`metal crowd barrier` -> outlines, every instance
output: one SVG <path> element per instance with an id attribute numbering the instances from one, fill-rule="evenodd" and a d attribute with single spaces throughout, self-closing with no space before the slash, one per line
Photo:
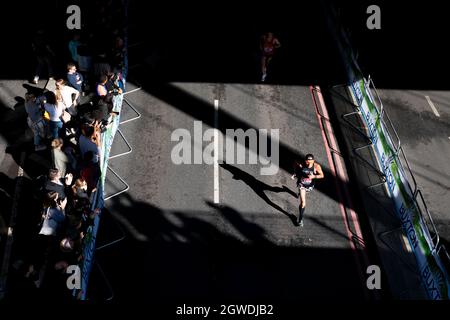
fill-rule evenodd
<path id="1" fill-rule="evenodd" d="M 370 94 L 376 108 L 378 116 L 377 120 L 381 121 L 384 126 L 394 152 L 394 156 L 400 163 L 399 169 L 402 170 L 406 179 L 406 183 L 411 193 L 422 218 L 426 223 L 429 232 L 432 237 L 432 252 L 435 253 L 440 250 L 446 250 L 440 243 L 440 238 L 437 229 L 424 199 L 421 191 L 418 187 L 416 179 L 412 171 L 399 136 L 384 106 L 372 79 L 369 74 L 368 79 L 363 78 L 366 91 Z M 343 119 L 351 126 L 368 139 L 368 144 L 353 149 L 357 156 L 373 168 L 382 177 L 382 181 L 366 187 L 369 189 L 386 183 L 386 178 L 383 172 L 361 157 L 358 152 L 362 149 L 371 146 L 372 143 L 366 133 L 352 124 L 347 118 L 352 115 L 361 115 L 361 101 L 357 106 L 356 111 L 343 115 Z M 373 92 L 374 92 L 377 99 L 374 99 Z M 430 231 L 430 227 L 433 232 L 432 234 Z M 405 167 L 407 170 L 405 173 Z"/>

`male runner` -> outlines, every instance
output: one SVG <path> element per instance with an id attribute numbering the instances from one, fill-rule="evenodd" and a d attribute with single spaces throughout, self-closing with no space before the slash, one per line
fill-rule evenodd
<path id="1" fill-rule="evenodd" d="M 290 178 L 294 179 L 297 178 L 297 186 L 299 189 L 299 199 L 300 197 L 299 212 L 298 225 L 303 226 L 303 216 L 305 211 L 306 201 L 306 192 L 309 192 L 314 189 L 315 179 L 320 179 L 324 178 L 324 175 L 321 166 L 315 162 L 313 154 L 307 154 L 305 157 L 304 162 L 296 161 L 294 168 L 294 175 Z"/>

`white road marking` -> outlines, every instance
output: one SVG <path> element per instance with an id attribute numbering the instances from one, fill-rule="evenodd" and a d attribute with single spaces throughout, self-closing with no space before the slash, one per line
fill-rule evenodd
<path id="1" fill-rule="evenodd" d="M 140 87 L 133 89 L 122 94 L 125 95 L 138 91 L 142 89 L 143 88 Z"/>
<path id="2" fill-rule="evenodd" d="M 437 117 L 440 117 L 440 115 L 437 110 L 435 106 L 431 100 L 429 96 L 425 96 L 426 99 L 432 110 Z"/>
<path id="3" fill-rule="evenodd" d="M 214 129 L 215 127 L 214 136 L 214 203 L 217 204 L 219 203 L 219 163 L 218 165 L 219 157 L 219 127 L 218 129 L 219 122 L 219 100 L 215 99 L 214 102 L 215 115 L 214 116 Z"/>

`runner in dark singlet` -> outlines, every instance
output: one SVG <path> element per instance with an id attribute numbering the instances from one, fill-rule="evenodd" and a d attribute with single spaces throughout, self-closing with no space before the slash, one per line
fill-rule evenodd
<path id="1" fill-rule="evenodd" d="M 273 33 L 271 32 L 267 32 L 269 33 L 264 34 L 261 39 L 260 48 L 262 52 L 261 64 L 262 70 L 262 77 L 261 81 L 265 81 L 267 74 L 267 67 L 275 52 L 275 49 L 279 48 L 281 45 L 278 39 L 274 37 Z"/>
<path id="2" fill-rule="evenodd" d="M 297 186 L 299 189 L 299 199 L 300 197 L 299 212 L 298 225 L 303 226 L 303 216 L 305 211 L 306 203 L 306 193 L 312 191 L 315 183 L 315 179 L 322 179 L 324 176 L 321 166 L 315 162 L 313 154 L 307 154 L 303 163 L 299 161 L 295 163 L 294 174 L 291 178 L 293 179 L 297 178 Z"/>

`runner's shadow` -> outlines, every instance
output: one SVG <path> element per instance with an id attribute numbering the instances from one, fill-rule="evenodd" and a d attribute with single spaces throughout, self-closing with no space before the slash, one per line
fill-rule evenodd
<path id="1" fill-rule="evenodd" d="M 220 164 L 221 167 L 233 174 L 233 179 L 238 180 L 242 180 L 246 184 L 261 198 L 268 204 L 277 210 L 289 217 L 294 224 L 295 219 L 294 215 L 289 213 L 273 202 L 271 201 L 265 193 L 265 191 L 269 191 L 277 193 L 282 192 L 287 192 L 296 197 L 295 193 L 285 186 L 281 187 L 277 187 L 271 186 L 257 179 L 244 171 L 237 168 L 224 162 L 225 163 Z"/>

